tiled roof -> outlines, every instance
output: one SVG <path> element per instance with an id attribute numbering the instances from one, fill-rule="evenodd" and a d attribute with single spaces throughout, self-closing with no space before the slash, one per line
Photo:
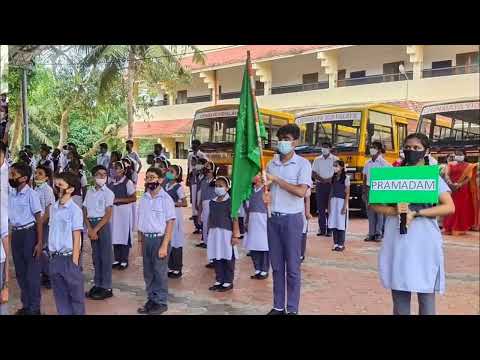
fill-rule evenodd
<path id="1" fill-rule="evenodd" d="M 133 129 L 134 137 L 149 137 L 158 136 L 156 137 L 165 136 L 182 135 L 190 133 L 192 127 L 193 119 L 180 119 L 176 120 L 162 120 L 146 121 L 144 122 L 140 121 L 134 122 Z M 123 137 L 127 136 L 127 125 L 119 131 L 119 136 Z"/>
<path id="2" fill-rule="evenodd" d="M 187 57 L 182 60 L 182 63 L 191 70 L 197 70 L 209 68 L 217 66 L 242 63 L 246 61 L 247 50 L 250 50 L 251 60 L 254 61 L 285 55 L 301 54 L 308 51 L 317 49 L 320 50 L 324 50 L 338 46 L 339 45 L 247 45 L 215 51 L 205 53 L 205 63 L 204 65 L 192 63 L 192 57 Z"/>

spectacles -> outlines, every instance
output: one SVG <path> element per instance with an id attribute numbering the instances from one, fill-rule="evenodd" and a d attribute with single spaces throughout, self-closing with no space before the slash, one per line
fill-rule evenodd
<path id="1" fill-rule="evenodd" d="M 151 181 L 155 181 L 160 179 L 159 178 L 154 176 L 147 176 L 146 175 L 145 180 Z"/>

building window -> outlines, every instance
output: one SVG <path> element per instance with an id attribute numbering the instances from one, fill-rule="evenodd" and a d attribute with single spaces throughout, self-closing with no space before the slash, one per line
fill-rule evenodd
<path id="1" fill-rule="evenodd" d="M 177 96 L 176 103 L 179 104 L 186 104 L 187 102 L 187 90 L 177 91 Z"/>
<path id="2" fill-rule="evenodd" d="M 366 77 L 366 71 L 364 70 L 362 71 L 360 71 L 350 72 L 350 78 L 362 78 Z"/>
<path id="3" fill-rule="evenodd" d="M 372 128 L 371 138 L 370 139 L 370 144 L 375 141 L 380 141 L 384 146 L 385 150 L 393 150 L 393 137 L 392 116 L 389 114 L 382 113 L 374 111 L 369 111 L 369 124 Z"/>
<path id="4" fill-rule="evenodd" d="M 456 66 L 466 66 L 476 64 L 480 63 L 479 62 L 479 53 L 478 51 L 476 52 L 464 53 L 456 55 Z"/>
<path id="5" fill-rule="evenodd" d="M 168 105 L 169 103 L 168 94 L 164 94 L 163 97 L 163 105 Z"/>
<path id="6" fill-rule="evenodd" d="M 255 84 L 255 86 L 256 96 L 260 96 L 264 95 L 264 83 L 260 81 L 256 81 Z"/>
<path id="7" fill-rule="evenodd" d="M 182 142 L 176 142 L 175 144 L 176 154 L 176 158 L 179 159 L 185 159 L 188 158 L 184 155 L 188 154 L 188 150 L 186 153 L 184 146 L 184 143 Z"/>
<path id="8" fill-rule="evenodd" d="M 337 79 L 340 80 L 344 80 L 346 77 L 346 70 L 344 69 L 340 70 L 338 70 L 337 75 Z"/>
<path id="9" fill-rule="evenodd" d="M 383 64 L 383 75 L 384 73 L 383 80 L 385 82 L 397 81 L 401 80 L 399 67 L 400 65 L 404 65 L 404 61 L 399 61 L 401 62 L 397 62 L 387 63 Z"/>
<path id="10" fill-rule="evenodd" d="M 448 68 L 452 67 L 452 60 L 445 60 L 441 61 L 438 61 L 432 62 L 432 69 L 437 69 Z"/>
<path id="11" fill-rule="evenodd" d="M 318 73 L 312 73 L 308 74 L 303 74 L 303 78 L 302 83 L 305 84 L 311 84 L 318 83 Z"/>

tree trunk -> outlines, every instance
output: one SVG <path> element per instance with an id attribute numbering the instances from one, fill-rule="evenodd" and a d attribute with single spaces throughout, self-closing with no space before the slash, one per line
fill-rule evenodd
<path id="1" fill-rule="evenodd" d="M 16 113 L 13 125 L 13 133 L 9 141 L 10 151 L 12 152 L 12 156 L 15 157 L 16 154 L 20 148 L 22 139 L 23 127 L 23 115 L 21 106 L 19 106 L 16 112 Z"/>
<path id="2" fill-rule="evenodd" d="M 60 126 L 60 134 L 58 148 L 61 149 L 65 144 L 67 140 L 69 129 L 69 113 L 70 109 L 68 108 L 63 111 L 61 115 Z"/>
<path id="3" fill-rule="evenodd" d="M 129 140 L 133 139 L 133 126 L 134 118 L 133 109 L 134 97 L 133 92 L 134 92 L 135 66 L 135 55 L 132 49 L 130 49 L 129 54 L 128 61 L 127 84 L 127 110 L 128 132 L 128 138 Z"/>

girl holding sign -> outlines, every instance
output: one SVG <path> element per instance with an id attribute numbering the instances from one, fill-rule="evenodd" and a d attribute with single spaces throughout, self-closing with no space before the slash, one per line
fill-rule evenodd
<path id="1" fill-rule="evenodd" d="M 439 201 L 437 205 L 423 204 L 409 204 L 407 215 L 408 234 L 400 234 L 399 206 L 372 205 L 373 210 L 386 216 L 384 242 L 379 254 L 379 272 L 382 285 L 392 291 L 393 315 L 410 315 L 411 292 L 418 293 L 419 315 L 435 315 L 435 292 L 444 293 L 445 289 L 445 281 L 444 258 L 442 246 L 442 236 L 436 218 L 454 213 L 455 207 L 451 197 L 449 186 L 439 177 L 438 184 Z M 428 137 L 420 133 L 415 133 L 406 137 L 404 145 L 404 152 L 405 158 L 401 166 L 413 166 L 430 165 L 429 158 L 427 154 L 430 146 Z"/>

